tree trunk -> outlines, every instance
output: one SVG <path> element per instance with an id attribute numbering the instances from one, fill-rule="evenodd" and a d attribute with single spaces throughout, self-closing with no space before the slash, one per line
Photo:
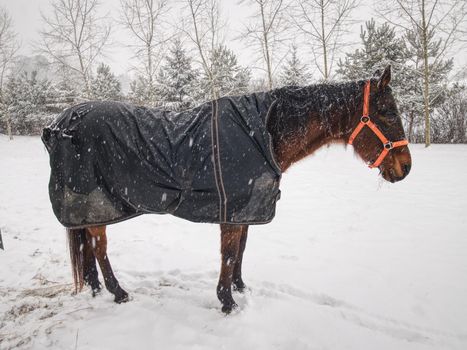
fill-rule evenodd
<path id="1" fill-rule="evenodd" d="M 409 142 L 413 142 L 413 134 L 414 116 L 414 111 L 412 110 L 409 115 L 408 135 L 408 140 Z"/>
<path id="2" fill-rule="evenodd" d="M 9 113 L 7 111 L 6 116 L 7 132 L 9 139 L 9 140 L 13 140 L 12 130 L 11 123 L 11 118 Z"/>
<path id="3" fill-rule="evenodd" d="M 422 34 L 423 48 L 424 70 L 423 76 L 424 82 L 424 107 L 425 129 L 425 147 L 430 146 L 431 142 L 430 134 L 431 132 L 429 106 L 429 77 L 428 56 L 428 52 L 427 33 L 428 29 L 426 24 L 425 11 L 425 0 L 422 0 Z"/>
<path id="4" fill-rule="evenodd" d="M 323 0 L 321 0 L 321 28 L 322 34 L 321 32 L 322 40 L 323 53 L 324 67 L 324 80 L 328 80 L 328 74 L 327 49 L 326 42 L 324 16 L 325 16 L 324 9 L 324 5 Z"/>
<path id="5" fill-rule="evenodd" d="M 194 29 L 196 41 L 195 43 L 199 52 L 202 63 L 203 68 L 210 82 L 212 99 L 214 100 L 218 98 L 218 93 L 217 89 L 212 72 L 207 62 L 202 46 L 201 39 L 199 33 L 197 20 L 195 11 L 194 10 L 192 2 L 189 2 L 190 9 L 193 22 Z"/>
<path id="6" fill-rule="evenodd" d="M 272 71 L 270 55 L 269 50 L 269 45 L 267 32 L 265 20 L 264 7 L 263 3 L 260 4 L 260 5 L 262 20 L 263 30 L 263 34 L 264 46 L 266 63 L 267 67 L 268 81 L 268 85 L 269 89 L 273 89 L 273 84 Z"/>

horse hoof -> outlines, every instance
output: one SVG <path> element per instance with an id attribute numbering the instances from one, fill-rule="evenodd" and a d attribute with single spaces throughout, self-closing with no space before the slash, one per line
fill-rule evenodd
<path id="1" fill-rule="evenodd" d="M 115 295 L 114 302 L 118 304 L 124 303 L 129 301 L 129 297 L 128 293 L 122 290 L 122 292 Z"/>
<path id="2" fill-rule="evenodd" d="M 245 291 L 246 287 L 246 286 L 242 281 L 241 285 L 240 283 L 236 284 L 233 284 L 233 290 L 237 292 L 242 293 Z"/>
<path id="3" fill-rule="evenodd" d="M 100 295 L 101 290 L 100 286 L 99 288 L 92 289 L 92 297 L 96 297 L 99 293 Z"/>
<path id="4" fill-rule="evenodd" d="M 232 303 L 234 304 L 224 305 L 222 307 L 222 312 L 228 315 L 229 314 L 235 309 L 239 306 L 235 303 Z"/>

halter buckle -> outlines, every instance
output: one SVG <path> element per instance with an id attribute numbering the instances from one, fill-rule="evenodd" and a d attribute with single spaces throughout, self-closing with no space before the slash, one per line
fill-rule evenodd
<path id="1" fill-rule="evenodd" d="M 370 121 L 370 117 L 368 116 L 362 116 L 360 120 L 362 123 L 366 124 Z"/>
<path id="2" fill-rule="evenodd" d="M 394 148 L 393 143 L 390 141 L 389 141 L 385 144 L 384 145 L 384 149 L 390 150 Z"/>

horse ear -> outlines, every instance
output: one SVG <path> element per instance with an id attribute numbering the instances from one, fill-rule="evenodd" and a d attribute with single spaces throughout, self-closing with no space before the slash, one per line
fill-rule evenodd
<path id="1" fill-rule="evenodd" d="M 381 75 L 381 71 L 382 70 L 378 69 L 373 73 L 373 77 L 375 78 L 379 78 Z"/>
<path id="2" fill-rule="evenodd" d="M 378 89 L 382 90 L 383 89 L 390 83 L 391 79 L 391 65 L 387 65 L 383 73 L 379 79 L 378 84 Z"/>

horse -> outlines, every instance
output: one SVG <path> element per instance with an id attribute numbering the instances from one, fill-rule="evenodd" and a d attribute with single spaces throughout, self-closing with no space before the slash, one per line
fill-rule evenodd
<path id="1" fill-rule="evenodd" d="M 389 85 L 391 78 L 391 67 L 387 66 L 382 74 L 378 71 L 368 80 L 334 83 L 323 83 L 302 87 L 284 87 L 269 91 L 266 95 L 274 95 L 274 109 L 270 106 L 265 126 L 270 137 L 275 163 L 283 173 L 293 164 L 312 154 L 322 146 L 333 143 L 352 144 L 355 152 L 371 168 L 378 168 L 383 179 L 392 183 L 402 180 L 409 174 L 412 162 L 402 123 L 395 99 Z M 116 304 L 129 301 L 129 295 L 120 285 L 113 272 L 107 252 L 106 224 L 67 228 L 67 232 L 75 291 L 81 291 L 85 284 L 91 287 L 93 297 L 101 291 L 96 262 L 99 264 L 107 290 L 113 294 Z M 229 314 L 237 305 L 232 296 L 232 291 L 244 292 L 245 288 L 242 273 L 242 262 L 247 240 L 249 224 L 220 222 L 221 240 L 221 264 L 220 275 L 217 287 L 217 296 L 222 306 L 222 312 Z M 50 130 L 44 129 L 43 139 L 45 143 L 50 145 Z M 64 133 L 63 137 L 72 137 Z"/>

